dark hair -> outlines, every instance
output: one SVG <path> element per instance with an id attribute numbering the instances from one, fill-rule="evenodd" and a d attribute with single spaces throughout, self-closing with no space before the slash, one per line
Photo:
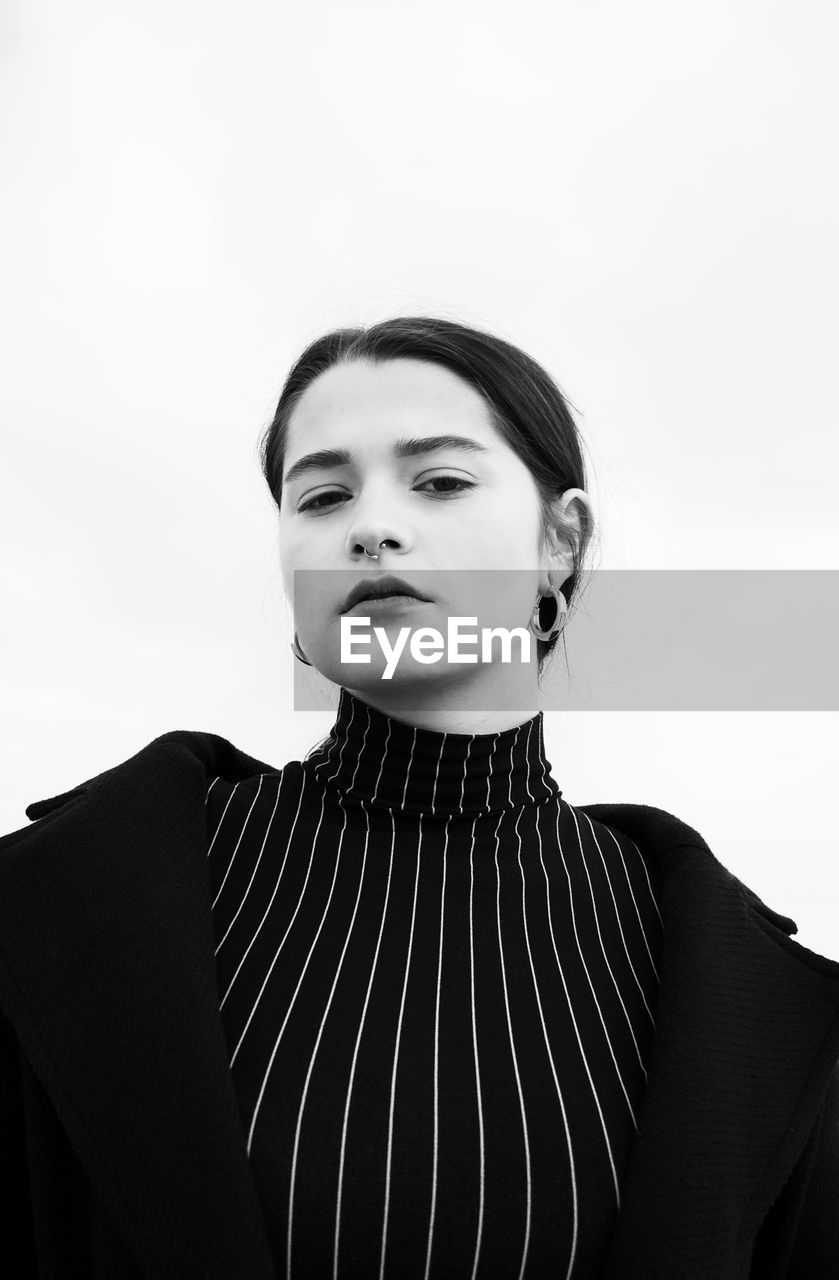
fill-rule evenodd
<path id="1" fill-rule="evenodd" d="M 480 392 L 488 407 L 492 423 L 531 472 L 539 493 L 542 511 L 542 550 L 546 547 L 547 520 L 556 521 L 549 505 L 567 488 L 587 488 L 580 434 L 564 396 L 552 378 L 535 360 L 514 345 L 490 333 L 443 318 L 416 316 L 391 318 L 367 328 L 340 328 L 324 334 L 306 347 L 287 376 L 273 419 L 258 442 L 263 474 L 279 510 L 281 503 L 284 462 L 290 416 L 305 390 L 318 375 L 336 365 L 357 361 L 376 363 L 399 358 L 410 358 L 443 365 Z M 564 531 L 572 545 L 574 570 L 562 587 L 570 612 L 578 595 L 583 556 L 593 530 L 584 527 L 581 539 L 570 521 Z M 540 624 L 545 630 L 555 621 L 554 607 L 549 596 L 540 602 Z M 556 636 L 549 641 L 537 640 L 538 674 L 558 641 Z M 542 620 L 542 604 L 547 600 L 548 619 Z"/>

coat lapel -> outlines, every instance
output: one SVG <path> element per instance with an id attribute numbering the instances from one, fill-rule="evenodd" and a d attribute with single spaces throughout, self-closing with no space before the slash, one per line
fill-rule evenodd
<path id="1" fill-rule="evenodd" d="M 231 1076 L 216 983 L 205 813 L 206 781 L 217 773 L 234 780 L 272 769 L 218 735 L 181 730 L 162 735 L 127 761 L 72 790 L 26 808 L 35 825 L 0 839 L 0 1000 L 82 1160 L 141 1265 L 154 1274 L 237 1275 L 266 1280 L 274 1275 Z M 800 1155 L 839 1053 L 839 964 L 809 951 L 788 937 L 795 923 L 767 907 L 718 862 L 700 835 L 674 816 L 649 806 L 600 804 L 575 807 L 629 835 L 655 859 L 659 871 L 664 934 L 656 1028 L 636 1139 L 622 1189 L 622 1203 L 604 1280 L 632 1280 L 664 1274 L 705 1280 L 745 1273 L 754 1233 Z"/>

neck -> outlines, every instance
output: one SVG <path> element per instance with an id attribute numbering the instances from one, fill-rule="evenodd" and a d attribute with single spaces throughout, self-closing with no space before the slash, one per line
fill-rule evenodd
<path id="1" fill-rule="evenodd" d="M 455 680 L 430 678 L 427 674 L 415 681 L 385 682 L 381 680 L 362 686 L 344 685 L 353 696 L 382 713 L 419 728 L 441 732 L 467 734 L 492 733 L 517 727 L 540 712 L 540 701 L 536 667 L 519 664 L 518 668 L 489 666 L 469 680 L 458 674 Z"/>

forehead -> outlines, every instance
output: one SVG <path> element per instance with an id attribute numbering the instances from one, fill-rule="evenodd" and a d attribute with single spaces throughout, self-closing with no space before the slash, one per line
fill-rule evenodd
<path id="1" fill-rule="evenodd" d="M 363 425 L 366 434 L 376 429 L 400 436 L 407 425 L 424 426 L 458 423 L 488 444 L 499 439 L 482 395 L 464 379 L 441 365 L 409 358 L 398 358 L 376 364 L 366 361 L 355 361 L 327 369 L 309 384 L 292 412 L 289 423 L 289 436 L 304 435 L 308 445 L 316 433 L 320 436 L 356 430 Z"/>

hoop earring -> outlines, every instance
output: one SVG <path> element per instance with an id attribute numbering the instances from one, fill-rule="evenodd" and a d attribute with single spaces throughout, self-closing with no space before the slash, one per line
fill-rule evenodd
<path id="1" fill-rule="evenodd" d="M 290 647 L 295 657 L 297 658 L 306 665 L 312 666 L 311 662 L 306 658 L 299 644 L 296 631 L 294 632 L 294 640 L 291 644 Z"/>
<path id="2" fill-rule="evenodd" d="M 565 624 L 568 606 L 567 602 L 560 588 L 551 586 L 550 590 L 556 601 L 556 615 L 552 625 L 546 632 L 540 627 L 540 607 L 541 601 L 544 597 L 540 594 L 537 598 L 530 622 L 530 629 L 538 640 L 549 641 L 559 634 Z"/>

